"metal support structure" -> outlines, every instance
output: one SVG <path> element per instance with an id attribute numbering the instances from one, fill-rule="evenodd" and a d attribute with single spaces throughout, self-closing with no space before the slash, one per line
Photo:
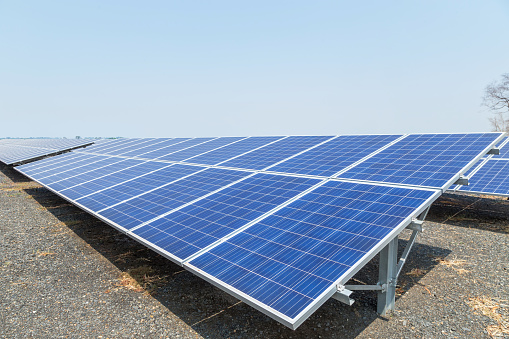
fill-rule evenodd
<path id="1" fill-rule="evenodd" d="M 500 149 L 495 147 L 493 148 L 489 151 L 488 152 L 487 154 L 490 155 L 490 154 L 495 155 L 499 155 L 500 153 Z"/>
<path id="2" fill-rule="evenodd" d="M 350 293 L 351 295 L 352 291 L 347 289 L 346 290 L 344 286 L 338 286 L 338 291 L 331 296 L 335 299 L 350 306 L 355 302 L 354 300 L 350 298 Z"/>
<path id="3" fill-rule="evenodd" d="M 377 312 L 382 315 L 386 315 L 388 311 L 393 310 L 395 301 L 395 295 L 397 276 L 397 261 L 398 237 L 393 238 L 379 254 L 379 284 L 388 286 L 385 292 L 381 290 L 378 293 Z"/>
<path id="4" fill-rule="evenodd" d="M 469 181 L 467 177 L 462 176 L 453 184 L 456 185 L 460 185 L 467 186 L 469 185 Z"/>

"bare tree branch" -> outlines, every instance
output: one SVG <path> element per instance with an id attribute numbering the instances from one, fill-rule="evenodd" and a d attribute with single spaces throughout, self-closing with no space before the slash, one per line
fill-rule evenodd
<path id="1" fill-rule="evenodd" d="M 502 131 L 509 132 L 509 72 L 501 75 L 502 78 L 500 82 L 493 82 L 486 87 L 483 98 L 482 105 L 491 110 L 494 115 L 493 117 L 489 118 L 490 123 L 495 131 Z"/>

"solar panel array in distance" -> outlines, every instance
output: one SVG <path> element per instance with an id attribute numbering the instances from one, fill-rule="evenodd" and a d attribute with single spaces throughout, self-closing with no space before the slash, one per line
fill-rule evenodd
<path id="1" fill-rule="evenodd" d="M 116 140 L 51 159 L 18 167 L 19 171 L 36 180 L 61 196 L 160 253 L 288 326 L 295 328 L 334 293 L 337 282 L 344 283 L 393 238 L 417 215 L 442 193 L 442 187 L 453 181 L 487 152 L 501 137 L 500 133 L 471 134 L 343 136 L 319 136 L 223 138 L 135 139 Z M 415 181 L 403 183 L 411 186 L 400 186 L 405 175 Z M 419 185 L 437 185 L 431 188 L 424 188 Z"/>
<path id="2" fill-rule="evenodd" d="M 93 143 L 93 140 L 79 139 L 2 139 L 0 142 L 0 161 L 7 165 L 11 165 L 28 161 L 42 157 L 77 148 L 84 147 Z"/>

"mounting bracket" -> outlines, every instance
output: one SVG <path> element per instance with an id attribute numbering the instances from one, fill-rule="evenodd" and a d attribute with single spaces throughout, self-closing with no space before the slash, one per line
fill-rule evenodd
<path id="1" fill-rule="evenodd" d="M 493 148 L 489 151 L 487 152 L 488 156 L 490 154 L 495 155 L 499 155 L 500 153 L 500 149 L 495 147 Z"/>
<path id="2" fill-rule="evenodd" d="M 469 185 L 469 181 L 467 177 L 463 176 L 459 176 L 461 177 L 459 178 L 458 179 L 454 184 L 455 185 L 460 185 L 467 186 Z"/>
<path id="3" fill-rule="evenodd" d="M 380 251 L 379 258 L 379 282 L 375 285 L 337 285 L 337 292 L 332 295 L 333 298 L 348 305 L 352 305 L 354 301 L 350 296 L 353 291 L 364 290 L 370 290 L 377 291 L 378 295 L 377 310 L 381 315 L 385 315 L 390 311 L 394 310 L 395 296 L 397 280 L 412 248 L 415 243 L 417 236 L 423 229 L 422 224 L 429 210 L 429 206 L 426 210 L 421 213 L 418 217 L 413 219 L 407 227 L 412 233 L 402 254 L 399 260 L 397 260 L 398 242 L 398 237 L 396 237 L 387 244 L 385 248 Z"/>

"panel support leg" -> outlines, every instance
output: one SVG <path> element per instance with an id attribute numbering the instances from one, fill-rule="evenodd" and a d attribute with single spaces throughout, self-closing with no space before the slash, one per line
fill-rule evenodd
<path id="1" fill-rule="evenodd" d="M 386 315 L 388 311 L 394 310 L 396 285 L 397 281 L 397 262 L 398 240 L 398 236 L 388 243 L 384 249 L 380 252 L 379 265 L 379 284 L 387 286 L 385 291 L 381 290 L 378 291 L 377 312 L 382 315 Z"/>

